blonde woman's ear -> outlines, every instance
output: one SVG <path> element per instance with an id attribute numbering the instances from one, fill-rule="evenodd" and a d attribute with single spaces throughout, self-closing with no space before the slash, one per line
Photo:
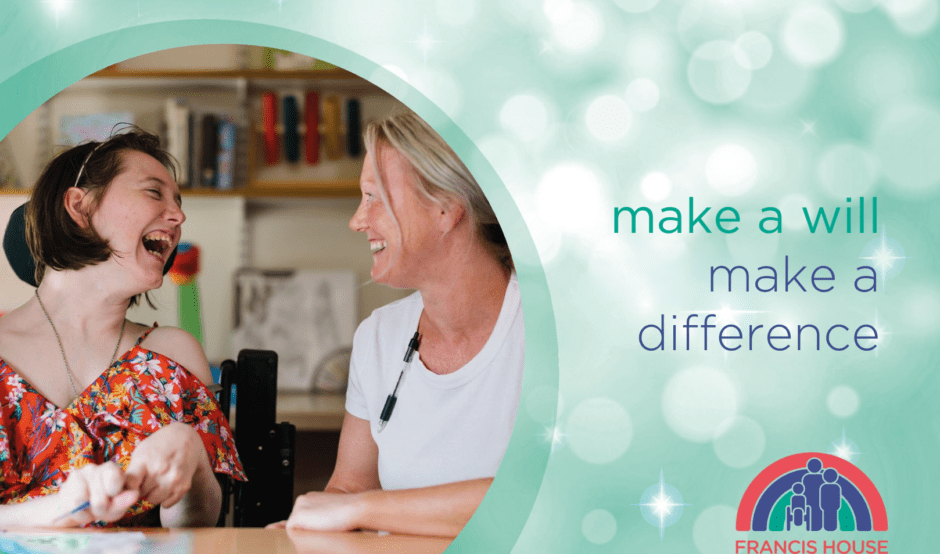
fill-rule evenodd
<path id="1" fill-rule="evenodd" d="M 440 225 L 442 236 L 450 232 L 462 222 L 466 215 L 466 208 L 462 203 L 454 199 L 447 199 L 441 204 Z"/>

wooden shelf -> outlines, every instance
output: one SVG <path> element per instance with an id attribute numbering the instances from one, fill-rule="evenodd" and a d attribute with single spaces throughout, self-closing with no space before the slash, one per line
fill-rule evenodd
<path id="1" fill-rule="evenodd" d="M 296 182 L 276 182 L 266 183 L 261 186 L 252 186 L 228 190 L 200 189 L 180 189 L 183 197 L 241 197 L 253 199 L 274 198 L 326 198 L 355 197 L 360 195 L 359 182 L 327 183 L 315 183 L 303 181 Z"/>
<path id="2" fill-rule="evenodd" d="M 358 197 L 361 193 L 359 180 L 309 181 L 298 180 L 296 181 L 257 181 L 242 189 L 237 189 L 236 194 L 251 198 L 278 197 L 296 197 L 300 198 L 317 197 Z"/>
<path id="3" fill-rule="evenodd" d="M 305 393 L 293 393 L 281 392 L 277 395 L 276 422 L 288 422 L 296 426 L 297 431 L 340 431 L 345 414 L 345 394 Z M 230 425 L 235 428 L 237 421 L 237 399 L 236 406 L 233 406 L 230 419 Z"/>
<path id="4" fill-rule="evenodd" d="M 337 431 L 341 429 L 345 413 L 345 394 L 299 393 L 279 393 L 277 399 L 277 421 L 287 421 L 295 425 L 299 431 Z"/>
<path id="5" fill-rule="evenodd" d="M 142 70 L 124 70 L 110 67 L 101 70 L 72 85 L 70 89 L 131 88 L 145 87 L 154 88 L 164 87 L 183 89 L 197 87 L 209 88 L 218 87 L 238 89 L 243 86 L 256 90 L 277 89 L 283 87 L 323 88 L 360 95 L 383 93 L 378 86 L 348 71 L 340 69 L 275 71 L 269 69 L 221 70 L 188 70 L 166 69 Z"/>
<path id="6" fill-rule="evenodd" d="M 181 188 L 181 194 L 185 197 L 233 197 L 256 198 L 278 197 L 283 198 L 322 198 L 355 197 L 360 195 L 359 182 L 354 180 L 320 181 L 298 181 L 269 181 L 252 183 L 245 187 L 228 190 L 221 190 L 206 188 Z M 0 196 L 27 196 L 31 193 L 31 189 L 16 189 L 0 188 Z"/>
<path id="7" fill-rule="evenodd" d="M 89 78 L 153 78 L 174 79 L 178 78 L 189 79 L 231 79 L 235 78 L 256 79 L 292 79 L 315 80 L 362 80 L 358 76 L 350 72 L 339 68 L 324 70 L 286 70 L 278 71 L 266 69 L 226 70 L 121 70 L 112 66 L 101 70 L 89 76 Z"/>

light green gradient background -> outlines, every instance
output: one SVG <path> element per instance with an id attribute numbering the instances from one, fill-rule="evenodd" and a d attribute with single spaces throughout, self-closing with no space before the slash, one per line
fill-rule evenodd
<path id="1" fill-rule="evenodd" d="M 862 453 L 855 462 L 875 482 L 887 505 L 890 531 L 843 538 L 888 539 L 895 552 L 929 552 L 940 482 L 930 471 L 938 458 L 937 343 L 940 309 L 937 274 L 938 134 L 940 72 L 935 0 L 884 3 L 860 14 L 864 0 L 795 5 L 782 0 L 569 2 L 564 0 L 345 2 L 250 0 L 187 1 L 75 0 L 55 18 L 50 2 L 15 0 L 0 7 L 0 43 L 9 54 L 0 67 L 0 137 L 50 95 L 96 69 L 142 53 L 186 44 L 243 42 L 290 49 L 327 59 L 376 82 L 427 118 L 468 163 L 498 210 L 520 267 L 527 332 L 527 372 L 517 429 L 493 491 L 452 551 L 578 552 L 733 552 L 733 511 L 750 480 L 766 465 L 793 452 L 828 451 L 844 431 Z M 874 352 L 737 351 L 645 352 L 636 342 L 640 327 L 671 315 L 722 308 L 756 311 L 744 323 L 874 324 L 890 335 Z M 808 234 L 798 212 L 784 211 L 785 230 L 780 236 L 758 233 L 759 209 L 768 206 L 846 206 L 845 196 L 878 196 L 880 224 L 910 259 L 876 293 L 859 294 L 850 285 L 873 234 Z M 741 230 L 735 234 L 613 235 L 611 217 L 614 206 L 686 206 L 690 195 L 699 207 L 735 206 L 742 214 Z M 785 254 L 798 266 L 830 265 L 837 275 L 832 293 L 708 293 L 708 266 L 723 263 L 782 266 Z M 689 505 L 662 539 L 634 504 L 662 472 Z M 772 49 L 767 65 L 761 56 L 735 60 L 730 45 L 746 32 L 761 32 Z M 840 385 L 858 395 L 857 412 L 831 411 L 826 398 Z M 652 201 L 640 184 L 649 172 L 662 172 L 671 184 L 666 197 Z M 627 88 L 638 77 L 655 82 L 659 98 L 640 104 Z M 739 195 L 724 194 L 714 171 L 754 182 Z M 716 165 L 713 152 L 732 143 L 751 155 Z M 746 418 L 730 435 L 714 436 L 733 414 Z M 552 452 L 542 433 L 556 424 L 562 438 Z M 418 47 L 422 34 L 431 38 L 427 52 Z M 383 65 L 404 73 L 409 85 Z"/>

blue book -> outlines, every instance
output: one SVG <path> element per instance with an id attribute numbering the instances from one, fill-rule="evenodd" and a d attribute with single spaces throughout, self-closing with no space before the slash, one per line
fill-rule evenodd
<path id="1" fill-rule="evenodd" d="M 234 184 L 234 177 L 235 149 L 237 134 L 237 126 L 232 121 L 225 119 L 220 119 L 218 126 L 218 146 L 219 144 L 216 183 L 216 188 L 222 190 L 229 190 L 233 188 Z"/>

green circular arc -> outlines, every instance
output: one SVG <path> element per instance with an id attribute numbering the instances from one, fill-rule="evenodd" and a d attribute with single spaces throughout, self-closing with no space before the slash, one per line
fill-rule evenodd
<path id="1" fill-rule="evenodd" d="M 200 19 L 171 21 L 130 27 L 101 34 L 58 50 L 33 63 L 0 83 L 0 101 L 5 107 L 0 113 L 0 137 L 4 136 L 38 106 L 74 82 L 104 67 L 135 56 L 175 47 L 205 44 L 243 44 L 267 46 L 295 51 L 329 61 L 359 75 L 369 75 L 371 81 L 392 94 L 430 123 L 454 149 L 478 180 L 502 223 L 514 257 L 522 293 L 525 318 L 526 356 L 522 398 L 538 386 L 558 387 L 558 352 L 553 310 L 544 271 L 531 236 L 517 207 L 495 171 L 469 137 L 433 102 L 398 77 L 364 57 L 319 38 L 276 26 L 237 21 Z M 520 408 L 509 446 L 490 491 L 473 517 L 448 550 L 454 552 L 509 552 L 517 541 L 541 486 L 549 456 L 549 443 L 542 438 L 542 425 Z"/>

